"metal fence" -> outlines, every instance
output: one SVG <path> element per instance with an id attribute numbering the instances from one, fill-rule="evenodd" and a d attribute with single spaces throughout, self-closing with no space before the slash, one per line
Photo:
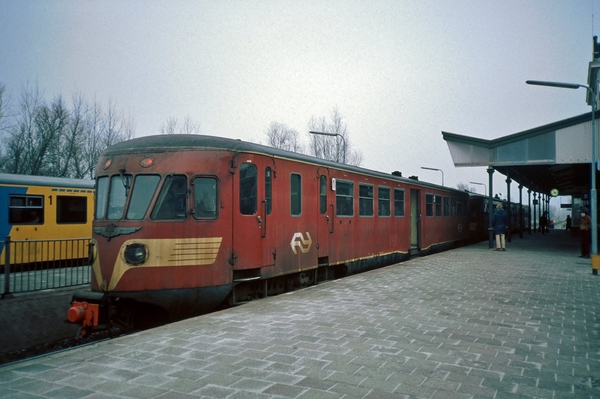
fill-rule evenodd
<path id="1" fill-rule="evenodd" d="M 0 263 L 0 279 L 4 284 L 2 298 L 8 297 L 13 293 L 28 292 L 86 284 L 90 283 L 91 266 L 93 259 L 93 242 L 90 238 L 51 240 L 39 240 L 11 241 L 10 236 L 5 239 L 3 248 L 1 248 Z"/>

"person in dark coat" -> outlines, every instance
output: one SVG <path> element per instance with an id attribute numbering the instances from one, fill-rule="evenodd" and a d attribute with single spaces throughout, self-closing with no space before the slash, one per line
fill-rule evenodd
<path id="1" fill-rule="evenodd" d="M 505 244 L 505 235 L 507 227 L 507 216 L 506 212 L 503 208 L 502 204 L 498 204 L 494 213 L 492 217 L 492 224 L 494 229 L 494 233 L 496 237 L 496 251 L 506 251 Z"/>
<path id="2" fill-rule="evenodd" d="M 540 229 L 543 235 L 545 234 L 547 227 L 547 218 L 546 213 L 543 213 L 541 217 L 540 215 L 539 223 Z"/>
<path id="3" fill-rule="evenodd" d="M 590 232 L 591 226 L 591 217 L 587 213 L 587 209 L 583 209 L 581 212 L 580 228 L 581 244 L 581 253 L 580 257 L 585 258 L 590 258 L 590 240 L 591 230 Z"/>

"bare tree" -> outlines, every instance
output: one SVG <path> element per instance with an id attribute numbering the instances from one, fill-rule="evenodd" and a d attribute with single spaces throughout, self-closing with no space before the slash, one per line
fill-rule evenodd
<path id="1" fill-rule="evenodd" d="M 66 136 L 64 147 L 64 153 L 68 160 L 66 165 L 70 165 L 71 169 L 71 173 L 65 168 L 62 172 L 63 177 L 69 175 L 76 178 L 82 178 L 86 176 L 85 157 L 85 136 L 88 132 L 87 125 L 88 106 L 86 104 L 82 94 L 77 94 L 72 97 L 72 108 L 70 120 L 65 130 Z"/>
<path id="2" fill-rule="evenodd" d="M 185 118 L 181 127 L 178 127 L 179 123 L 177 118 L 172 116 L 168 118 L 166 122 L 162 124 L 159 130 L 161 134 L 200 134 L 200 123 L 193 121 L 189 115 Z"/>
<path id="3" fill-rule="evenodd" d="M 172 116 L 167 119 L 167 121 L 163 123 L 159 129 L 160 134 L 176 134 L 177 132 L 177 126 L 178 122 L 176 118 Z"/>
<path id="4" fill-rule="evenodd" d="M 37 110 L 41 105 L 42 100 L 38 88 L 31 89 L 27 85 L 23 90 L 19 102 L 19 107 L 15 117 L 15 124 L 8 130 L 8 134 L 5 139 L 5 143 L 7 162 L 4 163 L 3 170 L 9 173 L 20 174 L 30 174 L 30 163 L 34 146 L 36 141 L 35 134 L 36 126 L 35 122 Z"/>
<path id="5" fill-rule="evenodd" d="M 0 127 L 7 133 L 0 137 L 3 143 L 0 155 L 0 171 L 19 174 L 59 176 L 60 177 L 93 178 L 96 165 L 101 152 L 108 146 L 133 137 L 134 127 L 133 118 L 125 119 L 122 112 L 117 111 L 113 101 L 109 99 L 109 105 L 105 113 L 97 101 L 90 107 L 86 102 L 82 95 L 73 95 L 72 110 L 68 109 L 61 96 L 57 96 L 50 104 L 45 102 L 37 87 L 33 89 L 26 87 L 23 91 L 11 125 L 2 120 L 7 113 L 4 100 L 4 86 L 0 84 Z"/>
<path id="6" fill-rule="evenodd" d="M 102 143 L 104 148 L 108 147 L 119 142 L 133 138 L 133 126 L 131 126 L 132 120 L 124 120 L 123 113 L 116 110 L 113 100 L 109 97 L 109 102 L 107 110 L 104 116 L 104 128 L 102 137 L 104 142 Z"/>
<path id="7" fill-rule="evenodd" d="M 464 183 L 458 183 L 457 185 L 457 189 L 462 191 L 469 192 L 475 192 L 475 190 L 471 187 L 468 185 Z"/>
<path id="8" fill-rule="evenodd" d="M 3 142 L 8 130 L 7 114 L 9 106 L 5 84 L 0 83 L 0 142 Z M 8 160 L 8 158 L 6 151 L 5 146 L 0 146 L 0 169 L 1 171 Z"/>
<path id="9" fill-rule="evenodd" d="M 268 140 L 268 145 L 272 147 L 289 151 L 299 153 L 303 153 L 303 148 L 299 140 L 299 135 L 298 131 L 291 129 L 286 125 L 278 122 L 272 122 L 266 132 Z"/>
<path id="10" fill-rule="evenodd" d="M 200 123 L 198 122 L 193 121 L 189 115 L 187 115 L 182 126 L 181 131 L 182 134 L 200 134 Z"/>
<path id="11" fill-rule="evenodd" d="M 318 118 L 312 117 L 308 125 L 309 130 L 319 132 L 328 133 L 335 136 L 311 134 L 309 140 L 310 140 L 309 149 L 310 154 L 319 158 L 339 162 L 344 162 L 347 164 L 358 166 L 362 163 L 362 154 L 358 151 L 353 151 L 346 123 L 343 121 L 343 117 L 336 106 L 332 111 L 330 121 L 324 117 Z"/>
<path id="12" fill-rule="evenodd" d="M 39 107 L 36 114 L 36 127 L 37 137 L 32 150 L 32 155 L 30 165 L 30 174 L 35 175 L 46 175 L 62 177 L 67 177 L 66 171 L 68 168 L 69 159 L 64 157 L 62 150 L 65 143 L 64 131 L 69 119 L 69 115 L 61 96 L 57 96 L 51 104 Z"/>

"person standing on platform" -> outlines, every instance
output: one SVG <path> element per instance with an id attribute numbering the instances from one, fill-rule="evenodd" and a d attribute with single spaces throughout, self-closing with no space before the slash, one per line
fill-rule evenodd
<path id="1" fill-rule="evenodd" d="M 581 213 L 580 229 L 581 243 L 581 253 L 580 258 L 590 258 L 590 237 L 591 219 L 587 212 L 585 208 Z"/>
<path id="2" fill-rule="evenodd" d="M 539 219 L 539 223 L 540 229 L 543 235 L 545 234 L 547 227 L 547 217 L 545 211 Z"/>
<path id="3" fill-rule="evenodd" d="M 496 237 L 496 251 L 506 251 L 505 244 L 505 237 L 507 226 L 507 216 L 506 212 L 503 208 L 502 204 L 497 204 L 496 210 L 492 216 L 492 224 L 494 229 L 494 233 Z"/>
<path id="4" fill-rule="evenodd" d="M 570 216 L 571 215 L 567 215 L 566 221 L 565 234 L 568 231 L 573 231 L 571 230 L 572 224 L 572 220 Z"/>

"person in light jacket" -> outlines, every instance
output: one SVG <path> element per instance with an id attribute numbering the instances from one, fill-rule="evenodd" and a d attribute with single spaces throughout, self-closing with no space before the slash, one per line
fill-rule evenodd
<path id="1" fill-rule="evenodd" d="M 505 235 L 507 227 L 507 216 L 506 212 L 503 208 L 502 204 L 497 204 L 496 209 L 492 217 L 492 223 L 494 231 L 496 238 L 496 251 L 506 251 L 505 242 Z"/>

